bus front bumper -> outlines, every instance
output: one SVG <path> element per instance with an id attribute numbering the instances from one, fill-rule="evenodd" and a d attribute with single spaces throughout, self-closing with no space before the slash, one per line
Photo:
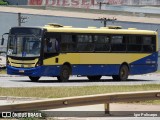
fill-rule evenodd
<path id="1" fill-rule="evenodd" d="M 40 66 L 33 68 L 18 68 L 10 66 L 7 65 L 7 74 L 13 75 L 17 75 L 30 76 L 36 77 L 43 76 L 58 76 L 59 74 L 59 67 L 55 66 L 49 66 L 51 67 L 47 66 Z"/>

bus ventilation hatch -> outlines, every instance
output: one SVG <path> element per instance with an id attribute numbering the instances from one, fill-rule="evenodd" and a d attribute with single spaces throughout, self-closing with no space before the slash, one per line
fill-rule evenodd
<path id="1" fill-rule="evenodd" d="M 47 27 L 48 26 L 53 27 L 58 27 L 56 28 L 61 27 L 62 27 L 64 26 L 56 23 L 48 23 Z"/>

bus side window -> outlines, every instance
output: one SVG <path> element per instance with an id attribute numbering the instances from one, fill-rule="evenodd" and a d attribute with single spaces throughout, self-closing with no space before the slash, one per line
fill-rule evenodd
<path id="1" fill-rule="evenodd" d="M 130 52 L 142 52 L 142 41 L 140 36 L 129 36 L 127 47 L 127 51 Z"/>
<path id="2" fill-rule="evenodd" d="M 151 52 L 155 51 L 155 45 L 153 41 L 154 41 L 154 37 L 148 36 L 143 36 L 143 52 Z"/>
<path id="3" fill-rule="evenodd" d="M 46 38 L 45 41 L 44 52 L 47 53 L 54 53 L 58 52 L 57 47 L 58 49 L 58 40 L 57 42 L 56 38 Z"/>
<path id="4" fill-rule="evenodd" d="M 77 47 L 77 51 L 82 52 L 93 52 L 94 50 L 94 44 L 92 38 L 92 37 L 93 36 L 89 35 L 83 34 L 85 35 L 77 35 L 77 43 L 78 41 Z"/>
<path id="5" fill-rule="evenodd" d="M 118 36 L 113 35 L 112 37 L 111 35 L 111 51 L 114 52 L 126 52 L 126 42 L 124 38 L 126 37 L 120 35 Z"/>
<path id="6" fill-rule="evenodd" d="M 61 51 L 64 52 L 75 52 L 76 50 L 76 36 L 74 35 L 69 34 L 65 34 L 61 36 Z"/>
<path id="7" fill-rule="evenodd" d="M 110 36 L 100 35 L 96 35 L 94 36 L 95 48 L 95 52 L 109 52 L 110 50 L 109 37 Z"/>

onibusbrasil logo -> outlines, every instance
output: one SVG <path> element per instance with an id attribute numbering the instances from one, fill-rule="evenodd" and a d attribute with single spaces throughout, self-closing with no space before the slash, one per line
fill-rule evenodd
<path id="1" fill-rule="evenodd" d="M 40 112 L 2 112 L 2 118 L 42 118 L 42 113 Z"/>

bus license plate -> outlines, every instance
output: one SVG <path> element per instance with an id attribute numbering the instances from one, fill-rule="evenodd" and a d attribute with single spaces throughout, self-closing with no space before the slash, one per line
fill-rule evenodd
<path id="1" fill-rule="evenodd" d="M 19 70 L 20 73 L 24 73 L 24 70 Z"/>

